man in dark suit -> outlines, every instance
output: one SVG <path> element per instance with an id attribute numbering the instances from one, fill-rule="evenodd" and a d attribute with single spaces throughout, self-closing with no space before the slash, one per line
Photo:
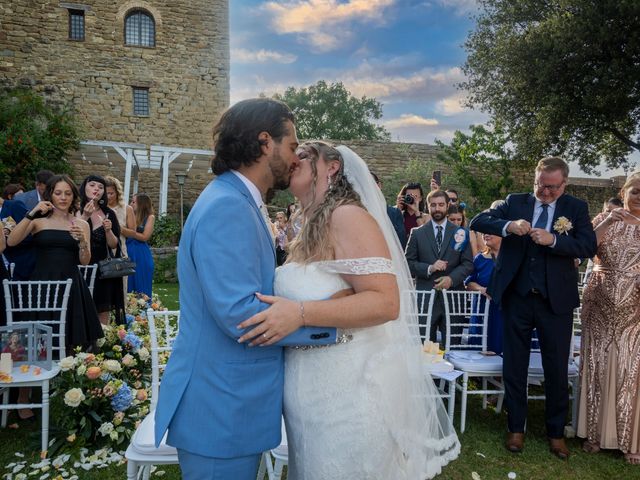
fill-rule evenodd
<path id="1" fill-rule="evenodd" d="M 433 190 L 427 197 L 427 204 L 431 220 L 419 227 L 413 229 L 410 234 L 405 254 L 411 272 L 417 279 L 417 290 L 430 290 L 434 288 L 438 290 L 459 290 L 464 289 L 463 283 L 465 278 L 473 272 L 473 263 L 472 254 L 468 242 L 455 248 L 454 233 L 460 228 L 448 221 L 446 216 L 449 202 L 446 192 L 440 190 Z M 435 343 L 437 330 L 440 329 L 442 341 L 444 344 L 446 324 L 443 296 L 439 291 L 434 301 L 429 339 Z M 459 343 L 460 337 L 454 336 L 451 343 Z M 425 327 L 421 326 L 420 331 L 421 337 L 425 336 Z M 460 327 L 452 328 L 452 334 L 459 333 Z"/>
<path id="2" fill-rule="evenodd" d="M 547 157 L 539 161 L 535 171 L 534 194 L 510 194 L 502 205 L 479 214 L 470 222 L 470 229 L 504 237 L 492 279 L 487 291 L 491 298 L 500 305 L 504 314 L 504 366 L 505 400 L 508 413 L 508 432 L 506 446 L 511 452 L 519 452 L 523 449 L 527 412 L 527 379 L 532 330 L 536 329 L 540 345 L 545 379 L 545 406 L 546 428 L 551 452 L 560 458 L 567 459 L 569 455 L 563 436 L 569 401 L 568 394 L 568 362 L 572 330 L 572 312 L 580 303 L 577 285 L 578 275 L 574 262 L 574 258 L 589 258 L 596 254 L 596 240 L 585 202 L 564 193 L 569 172 L 567 163 L 556 157 Z"/>
<path id="3" fill-rule="evenodd" d="M 393 206 L 387 205 L 387 213 L 401 245 L 403 249 L 406 247 L 406 235 L 404 227 L 404 222 L 402 212 Z M 382 190 L 382 183 L 378 177 L 373 171 L 371 173 L 378 187 Z"/>
<path id="4" fill-rule="evenodd" d="M 15 196 L 14 199 L 22 202 L 27 207 L 27 211 L 31 211 L 42 200 L 42 196 L 46 188 L 47 183 L 52 176 L 55 174 L 49 170 L 41 170 L 36 174 L 35 185 L 34 189 Z"/>

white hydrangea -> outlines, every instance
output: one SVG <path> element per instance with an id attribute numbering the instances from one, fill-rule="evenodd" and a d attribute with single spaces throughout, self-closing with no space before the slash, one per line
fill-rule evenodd
<path id="1" fill-rule="evenodd" d="M 85 365 L 83 364 L 82 364 L 76 369 L 77 374 L 81 376 L 85 374 L 87 369 Z"/>
<path id="2" fill-rule="evenodd" d="M 107 371 L 116 373 L 121 371 L 122 369 L 121 365 L 120 364 L 117 360 L 110 359 L 103 362 L 103 366 Z"/>

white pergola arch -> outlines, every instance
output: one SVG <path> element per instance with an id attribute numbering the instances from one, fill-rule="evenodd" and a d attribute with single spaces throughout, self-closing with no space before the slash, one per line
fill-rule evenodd
<path id="1" fill-rule="evenodd" d="M 169 146 L 128 143 L 109 141 L 86 140 L 80 142 L 80 148 L 67 157 L 70 161 L 86 163 L 96 165 L 112 166 L 116 163 L 125 162 L 125 170 L 123 182 L 124 199 L 128 204 L 130 196 L 138 192 L 138 181 L 141 169 L 161 170 L 160 181 L 160 192 L 158 200 L 159 213 L 164 214 L 167 210 L 168 189 L 170 169 L 179 174 L 199 173 L 211 173 L 210 162 L 213 155 L 213 150 L 194 149 Z"/>

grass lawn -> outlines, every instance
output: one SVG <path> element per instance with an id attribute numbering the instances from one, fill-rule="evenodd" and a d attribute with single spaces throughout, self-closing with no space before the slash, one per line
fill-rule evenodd
<path id="1" fill-rule="evenodd" d="M 497 415 L 492 408 L 482 411 L 480 398 L 471 397 L 468 408 L 467 431 L 461 436 L 462 452 L 458 459 L 445 468 L 437 480 L 470 480 L 474 471 L 483 480 L 507 479 L 510 471 L 516 473 L 517 479 L 530 480 L 561 480 L 568 479 L 595 480 L 640 479 L 640 466 L 625 465 L 621 452 L 604 452 L 597 454 L 585 454 L 580 448 L 581 440 L 571 438 L 568 442 L 572 455 L 568 462 L 559 461 L 549 453 L 544 433 L 543 402 L 537 401 L 530 402 L 529 429 L 525 443 L 525 451 L 520 454 L 511 454 L 503 447 L 506 425 L 505 413 Z M 0 429 L 0 479 L 7 471 L 4 466 L 12 462 L 20 461 L 15 452 L 25 453 L 25 458 L 36 463 L 38 459 L 40 425 L 39 421 L 22 423 L 18 429 Z M 79 479 L 96 480 L 121 480 L 126 478 L 126 465 L 113 466 L 103 469 L 97 469 L 87 472 L 77 469 Z M 155 284 L 154 290 L 168 309 L 178 309 L 178 284 Z M 159 466 L 156 473 L 165 472 L 162 477 L 154 475 L 150 478 L 179 479 L 180 474 L 178 466 Z M 457 427 L 459 423 L 459 408 L 455 418 Z M 9 424 L 15 418 L 11 413 Z M 29 477 L 37 480 L 39 475 Z M 55 417 L 50 422 L 55 425 Z M 55 479 L 53 474 L 47 478 Z"/>

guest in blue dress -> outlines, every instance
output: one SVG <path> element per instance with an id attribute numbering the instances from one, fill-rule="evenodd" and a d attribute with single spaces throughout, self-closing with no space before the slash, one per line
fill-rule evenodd
<path id="1" fill-rule="evenodd" d="M 133 196 L 131 203 L 136 219 L 136 228 L 134 232 L 129 235 L 126 241 L 128 255 L 130 259 L 136 262 L 136 273 L 128 277 L 128 281 L 127 292 L 132 292 L 143 293 L 150 297 L 152 296 L 152 285 L 154 269 L 154 263 L 150 248 L 148 243 L 153 233 L 155 219 L 153 207 L 149 196 L 143 193 L 139 193 Z"/>
<path id="2" fill-rule="evenodd" d="M 479 291 L 486 296 L 486 289 L 490 282 L 501 243 L 501 237 L 487 234 L 483 234 L 483 239 L 486 246 L 484 250 L 475 256 L 473 261 L 474 265 L 474 273 L 465 279 L 466 290 Z M 503 322 L 499 308 L 496 304 L 492 302 L 489 307 L 489 311 L 487 335 L 487 350 L 501 355 L 503 351 Z M 481 333 L 481 327 L 474 327 L 473 324 L 479 325 L 483 324 L 481 318 L 472 315 L 471 320 L 469 344 L 476 345 L 481 345 L 480 337 L 474 337 L 470 335 Z M 482 308 L 486 299 L 482 297 L 481 302 Z"/>

